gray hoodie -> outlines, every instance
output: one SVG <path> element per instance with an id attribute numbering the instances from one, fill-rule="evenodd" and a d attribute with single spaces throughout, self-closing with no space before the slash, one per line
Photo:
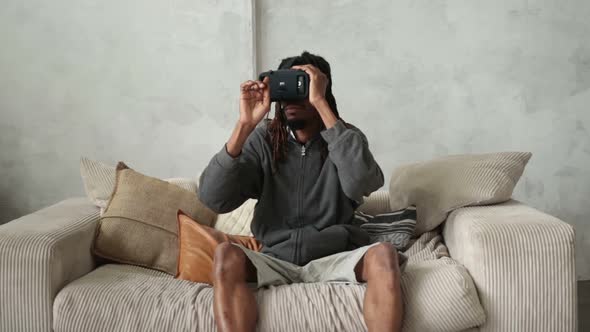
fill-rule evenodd
<path id="1" fill-rule="evenodd" d="M 355 209 L 364 202 L 363 197 L 380 188 L 384 182 L 383 173 L 369 149 L 366 137 L 357 127 L 347 128 L 340 119 L 333 127 L 322 131 L 304 145 L 298 142 L 293 136 L 289 136 L 287 159 L 278 163 L 276 174 L 272 169 L 272 147 L 267 140 L 266 119 L 249 135 L 239 156 L 232 158 L 228 153 L 225 145 L 211 160 L 201 175 L 199 187 L 199 197 L 204 204 L 217 213 L 227 213 L 237 208 L 248 198 L 257 199 L 251 226 L 253 236 L 263 244 L 262 252 L 298 265 L 303 265 L 312 260 L 339 252 L 350 250 L 369 244 L 368 234 L 357 226 L 351 225 Z M 321 147 L 327 143 L 329 153 L 322 165 Z"/>

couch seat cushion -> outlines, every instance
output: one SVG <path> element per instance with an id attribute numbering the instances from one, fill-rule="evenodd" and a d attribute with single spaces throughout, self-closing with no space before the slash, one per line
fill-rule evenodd
<path id="1" fill-rule="evenodd" d="M 54 331 L 216 331 L 212 308 L 213 298 L 213 288 L 207 284 L 174 279 L 171 275 L 137 266 L 118 264 L 108 264 L 100 267 L 68 285 L 58 293 L 54 303 Z M 332 284 L 311 283 L 262 288 L 256 294 L 259 311 L 258 331 L 366 331 L 362 311 L 365 284 L 336 283 Z M 485 317 L 477 299 L 473 284 L 463 267 L 455 263 L 449 258 L 434 260 L 419 260 L 407 265 L 402 281 L 406 311 L 404 319 L 404 331 L 458 331 L 482 324 Z"/>

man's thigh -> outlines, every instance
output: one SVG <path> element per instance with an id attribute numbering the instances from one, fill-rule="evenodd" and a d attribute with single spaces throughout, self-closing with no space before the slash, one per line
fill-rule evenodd
<path id="1" fill-rule="evenodd" d="M 257 272 L 256 268 L 248 256 L 244 253 L 246 264 L 246 273 L 247 277 L 246 280 L 248 282 L 257 282 Z"/>
<path id="2" fill-rule="evenodd" d="M 298 282 L 302 282 L 300 275 L 301 267 L 286 261 L 284 261 L 269 255 L 251 250 L 238 244 L 234 244 L 244 252 L 253 266 L 252 268 L 257 278 L 256 282 L 258 287 L 287 284 Z"/>
<path id="3" fill-rule="evenodd" d="M 362 261 L 365 254 L 371 248 L 379 243 L 374 243 L 349 251 L 341 252 L 314 260 L 303 266 L 302 276 L 305 282 L 337 282 L 362 283 L 361 279 L 357 278 L 356 270 L 357 265 Z"/>

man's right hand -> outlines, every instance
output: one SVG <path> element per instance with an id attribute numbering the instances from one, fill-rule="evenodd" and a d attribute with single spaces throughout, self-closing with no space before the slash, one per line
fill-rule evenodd
<path id="1" fill-rule="evenodd" d="M 240 89 L 240 116 L 239 123 L 245 125 L 255 127 L 264 117 L 270 110 L 270 93 L 268 83 L 270 78 L 266 76 L 262 82 L 249 80 L 241 84 Z"/>
<path id="2" fill-rule="evenodd" d="M 266 77 L 263 82 L 250 80 L 241 84 L 240 89 L 240 118 L 233 131 L 231 136 L 226 145 L 226 148 L 229 155 L 234 158 L 240 155 L 243 146 L 247 138 L 258 124 L 270 110 L 270 95 L 268 83 L 270 78 Z"/>

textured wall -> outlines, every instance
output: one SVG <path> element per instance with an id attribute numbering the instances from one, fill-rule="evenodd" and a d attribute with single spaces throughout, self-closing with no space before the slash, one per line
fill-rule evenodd
<path id="1" fill-rule="evenodd" d="M 237 88 L 241 81 L 252 77 L 254 61 L 260 71 L 277 66 L 280 59 L 307 50 L 324 55 L 333 64 L 334 90 L 342 117 L 366 131 L 373 153 L 387 175 L 399 164 L 454 153 L 524 150 L 534 154 L 516 190 L 515 197 L 576 226 L 578 276 L 590 280 L 590 240 L 590 113 L 590 3 L 584 0 L 490 1 L 375 0 L 371 1 L 302 1 L 256 0 L 257 19 L 253 22 L 250 1 L 177 0 L 167 1 L 29 1 L 5 0 L 0 13 L 0 189 L 0 223 L 73 195 L 84 195 L 77 166 L 81 155 L 113 164 L 119 159 L 152 176 L 195 176 L 229 136 L 237 117 Z M 254 42 L 252 24 L 258 27 Z"/>
<path id="2" fill-rule="evenodd" d="M 238 0 L 228 1 L 179 0 L 167 1 L 89 1 L 85 0 L 33 1 L 4 0 L 0 12 L 0 145 L 0 224 L 69 196 L 84 194 L 79 173 L 79 160 L 82 155 L 114 165 L 119 160 L 124 160 L 130 166 L 154 176 L 196 176 L 214 152 L 218 151 L 229 134 L 238 116 L 238 83 L 253 76 L 253 60 L 252 9 L 249 1 Z"/>
<path id="3" fill-rule="evenodd" d="M 335 92 L 341 117 L 366 131 L 374 155 L 387 175 L 386 184 L 393 169 L 401 163 L 428 159 L 437 156 L 458 153 L 474 153 L 509 150 L 532 151 L 533 156 L 515 192 L 516 198 L 554 215 L 575 226 L 577 235 L 577 273 L 581 279 L 590 279 L 590 129 L 590 2 L 583 0 L 561 1 L 439 1 L 424 0 L 388 1 L 289 1 L 263 0 L 257 2 L 259 69 L 276 68 L 281 58 L 297 54 L 304 49 L 323 55 L 332 65 Z"/>

